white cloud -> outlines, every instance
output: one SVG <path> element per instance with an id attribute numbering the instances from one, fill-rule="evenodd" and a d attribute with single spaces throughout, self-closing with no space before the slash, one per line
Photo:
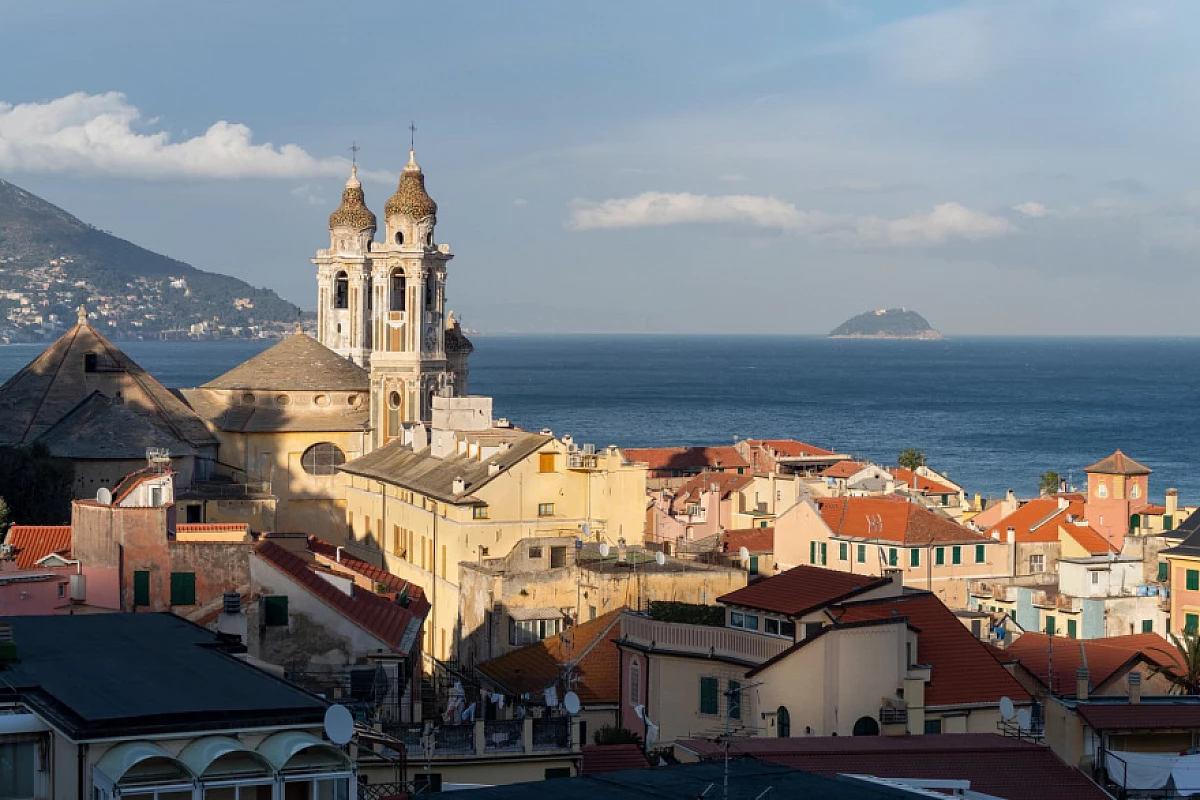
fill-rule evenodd
<path id="1" fill-rule="evenodd" d="M 1044 204 L 1036 202 L 1030 201 L 1015 205 L 1012 209 L 1023 215 L 1032 218 L 1039 218 L 1047 216 L 1050 212 Z"/>
<path id="2" fill-rule="evenodd" d="M 114 176 L 137 179 L 205 178 L 210 179 L 326 177 L 345 177 L 350 166 L 345 158 L 316 158 L 296 144 L 255 144 L 248 126 L 223 120 L 214 123 L 201 135 L 174 142 L 166 130 L 147 130 L 156 126 L 157 118 L 144 119 L 141 111 L 117 91 L 100 94 L 76 93 L 46 102 L 11 105 L 0 101 L 0 171 Z M 360 176 L 376 178 L 385 177 L 360 171 Z"/>
<path id="3" fill-rule="evenodd" d="M 660 227 L 685 224 L 716 224 L 775 230 L 854 244 L 912 246 L 940 244 L 952 239 L 980 240 L 1014 233 L 1018 229 L 1008 220 L 972 210 L 954 202 L 937 205 L 931 211 L 891 220 L 872 216 L 838 215 L 799 209 L 793 204 L 777 198 L 751 195 L 700 195 L 688 193 L 647 192 L 633 197 L 596 202 L 575 200 L 566 227 L 578 230 Z"/>
<path id="4" fill-rule="evenodd" d="M 310 205 L 325 205 L 325 200 L 315 193 L 311 183 L 295 187 L 291 191 L 292 196 L 304 201 Z"/>

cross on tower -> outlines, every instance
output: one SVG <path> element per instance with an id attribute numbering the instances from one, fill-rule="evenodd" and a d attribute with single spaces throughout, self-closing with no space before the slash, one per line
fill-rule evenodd
<path id="1" fill-rule="evenodd" d="M 415 133 L 417 129 L 415 125 L 415 121 L 411 121 L 408 127 L 410 131 L 410 150 L 415 150 Z"/>
<path id="2" fill-rule="evenodd" d="M 352 144 L 349 149 L 352 151 L 352 163 L 355 167 L 356 165 L 357 152 L 361 149 L 356 142 L 352 142 Z"/>

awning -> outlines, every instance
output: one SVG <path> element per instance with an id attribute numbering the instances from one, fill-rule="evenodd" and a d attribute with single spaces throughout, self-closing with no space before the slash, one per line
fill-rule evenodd
<path id="1" fill-rule="evenodd" d="M 269 736 L 257 747 L 257 753 L 264 757 L 278 771 L 303 769 L 329 771 L 334 770 L 349 769 L 351 765 L 349 758 L 339 748 L 308 733 L 297 731 L 286 731 Z"/>
<path id="2" fill-rule="evenodd" d="M 194 740 L 179 753 L 179 760 L 185 764 L 192 773 L 204 779 L 226 778 L 271 777 L 274 771 L 268 759 L 237 740 L 226 736 L 209 736 Z"/>
<path id="3" fill-rule="evenodd" d="M 117 745 L 106 752 L 96 765 L 96 769 L 103 773 L 114 785 L 119 784 L 176 781 L 192 781 L 193 776 L 186 766 L 160 746 L 148 741 L 135 741 Z"/>
<path id="4" fill-rule="evenodd" d="M 521 621 L 563 619 L 564 615 L 560 609 L 551 607 L 545 607 L 541 608 L 513 608 L 507 609 L 509 616 L 514 620 Z"/>

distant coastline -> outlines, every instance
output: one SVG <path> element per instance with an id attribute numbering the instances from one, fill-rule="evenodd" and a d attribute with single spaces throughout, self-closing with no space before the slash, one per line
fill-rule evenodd
<path id="1" fill-rule="evenodd" d="M 883 333 L 869 334 L 862 333 L 850 334 L 831 334 L 826 338 L 835 339 L 860 339 L 883 340 L 909 340 L 940 341 L 946 339 L 941 333 L 932 329 L 927 331 L 911 334 L 887 334 Z"/>

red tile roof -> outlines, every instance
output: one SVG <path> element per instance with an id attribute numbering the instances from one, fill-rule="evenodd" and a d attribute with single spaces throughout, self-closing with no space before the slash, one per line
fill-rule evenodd
<path id="1" fill-rule="evenodd" d="M 616 744 L 612 745 L 586 745 L 582 747 L 582 761 L 580 771 L 580 775 L 589 775 L 626 770 L 649 768 L 649 763 L 640 746 L 635 744 Z"/>
<path id="2" fill-rule="evenodd" d="M 913 488 L 914 476 L 916 480 L 916 488 L 924 494 L 941 495 L 958 495 L 958 490 L 940 482 L 932 480 L 925 476 L 907 469 L 895 468 L 889 471 L 897 481 L 908 487 Z"/>
<path id="3" fill-rule="evenodd" d="M 906 546 L 922 546 L 934 543 L 946 543 L 972 544 L 989 542 L 989 538 L 930 511 L 919 505 L 901 498 L 886 496 L 875 497 L 821 498 L 816 501 L 823 520 L 834 535 L 869 540 L 883 540 Z"/>
<path id="4" fill-rule="evenodd" d="M 849 478 L 861 471 L 867 465 L 863 463 L 848 460 L 838 462 L 819 473 L 820 477 L 835 478 Z"/>
<path id="5" fill-rule="evenodd" d="M 1114 678 L 1120 678 L 1123 671 L 1131 666 L 1135 668 L 1139 658 L 1144 658 L 1157 665 L 1170 667 L 1180 665 L 1178 650 L 1159 634 L 1150 633 L 1094 639 L 1076 640 L 1034 632 L 1028 632 L 1019 637 L 997 657 L 1004 659 L 1015 659 L 1036 678 L 1058 695 L 1074 695 L 1076 691 L 1076 669 L 1085 663 L 1081 651 L 1085 652 L 1093 689 Z"/>
<path id="6" fill-rule="evenodd" d="M 578 625 L 559 634 L 482 663 L 475 669 L 506 692 L 537 697 L 547 688 L 561 682 L 565 665 L 570 660 L 575 663 L 575 676 L 579 679 L 573 687 L 583 704 L 614 704 L 619 702 L 619 652 L 615 642 L 620 633 L 619 620 L 624 608 L 620 608 Z"/>
<path id="7" fill-rule="evenodd" d="M 795 616 L 888 584 L 892 579 L 867 576 L 810 566 L 799 566 L 717 598 L 717 602 Z"/>
<path id="8" fill-rule="evenodd" d="M 1145 702 L 1131 704 L 1126 701 L 1111 703 L 1080 703 L 1076 705 L 1077 714 L 1091 727 L 1097 731 L 1173 729 L 1189 729 L 1200 731 L 1200 703 L 1169 701 L 1162 702 Z"/>
<path id="9" fill-rule="evenodd" d="M 1120 547 L 1111 542 L 1089 525 L 1073 523 L 1068 524 L 1064 522 L 1058 527 L 1073 539 L 1091 555 L 1103 555 L 1112 552 L 1120 552 Z"/>
<path id="10" fill-rule="evenodd" d="M 734 529 L 726 531 L 721 535 L 721 543 L 725 553 L 738 553 L 743 545 L 751 553 L 774 553 L 774 527 L 758 527 L 760 528 Z"/>
<path id="11" fill-rule="evenodd" d="M 351 592 L 347 594 L 317 574 L 308 560 L 265 538 L 255 548 L 255 553 L 351 621 L 375 636 L 398 652 L 405 652 L 400 646 L 413 623 L 421 618 L 394 600 L 352 586 Z M 419 634 L 411 640 L 419 642 Z"/>
<path id="12" fill-rule="evenodd" d="M 409 603 L 408 610 L 419 616 L 423 616 L 429 609 L 430 605 L 422 587 L 405 580 L 379 567 L 352 556 L 343 548 L 339 554 L 338 547 L 310 534 L 307 540 L 307 547 L 310 552 L 336 570 L 340 568 L 356 574 L 383 586 L 399 596 L 406 590 Z"/>
<path id="13" fill-rule="evenodd" d="M 818 447 L 794 439 L 768 439 L 766 440 L 747 440 L 747 444 L 753 447 L 761 447 L 774 451 L 777 457 L 799 457 L 828 456 L 835 455 L 834 451 Z"/>
<path id="14" fill-rule="evenodd" d="M 1084 469 L 1085 473 L 1093 473 L 1130 476 L 1135 475 L 1148 475 L 1152 473 L 1151 469 L 1128 457 L 1118 448 L 1112 455 Z"/>
<path id="15" fill-rule="evenodd" d="M 952 706 L 977 703 L 998 703 L 1001 698 L 1007 696 L 1015 702 L 1030 701 L 1030 695 L 991 653 L 936 596 L 925 593 L 912 593 L 889 599 L 845 603 L 833 612 L 839 622 L 848 623 L 904 618 L 918 631 L 916 660 L 920 663 L 932 666 L 931 678 L 926 690 L 926 703 L 930 706 Z"/>
<path id="16" fill-rule="evenodd" d="M 113 503 L 118 504 L 127 498 L 138 485 L 151 479 L 162 477 L 164 473 L 150 468 L 145 468 L 126 475 L 121 480 L 112 491 Z"/>
<path id="17" fill-rule="evenodd" d="M 1077 501 L 1068 495 L 1037 497 L 1028 501 L 1014 512 L 1000 520 L 986 531 L 986 535 L 1006 542 L 1008 528 L 1013 528 L 1014 540 L 1019 543 L 1041 542 L 1046 543 L 1059 542 L 1060 528 L 1092 555 L 1108 553 L 1112 548 L 1107 539 L 1089 526 L 1066 521 L 1069 516 L 1082 520 L 1085 508 L 1081 498 Z M 1059 500 L 1066 500 L 1065 506 Z"/>
<path id="18" fill-rule="evenodd" d="M 733 446 L 694 446 L 690 447 L 622 449 L 623 454 L 632 462 L 647 463 L 649 470 L 666 470 L 677 469 L 690 470 L 708 468 L 730 469 L 750 467 Z"/>
<path id="19" fill-rule="evenodd" d="M 1046 800 L 1048 786 L 1055 800 L 1108 800 L 1109 796 L 1081 772 L 1066 765 L 1047 747 L 989 733 L 880 737 L 813 737 L 732 739 L 730 753 L 832 777 L 841 774 L 865 774 L 886 778 L 905 778 L 970 781 L 971 790 L 1013 800 Z M 708 759 L 720 758 L 723 745 L 712 740 L 686 739 L 677 744 Z"/>
<path id="20" fill-rule="evenodd" d="M 695 499 L 715 485 L 722 499 L 726 498 L 730 493 L 749 484 L 754 480 L 754 476 L 749 474 L 725 473 L 704 471 L 680 486 L 675 499 L 679 502 L 685 502 L 690 499 Z"/>
<path id="21" fill-rule="evenodd" d="M 10 528 L 5 542 L 14 547 L 17 567 L 23 569 L 32 569 L 36 567 L 39 560 L 50 554 L 59 554 L 69 559 L 72 545 L 72 526 L 37 526 L 15 525 Z"/>

